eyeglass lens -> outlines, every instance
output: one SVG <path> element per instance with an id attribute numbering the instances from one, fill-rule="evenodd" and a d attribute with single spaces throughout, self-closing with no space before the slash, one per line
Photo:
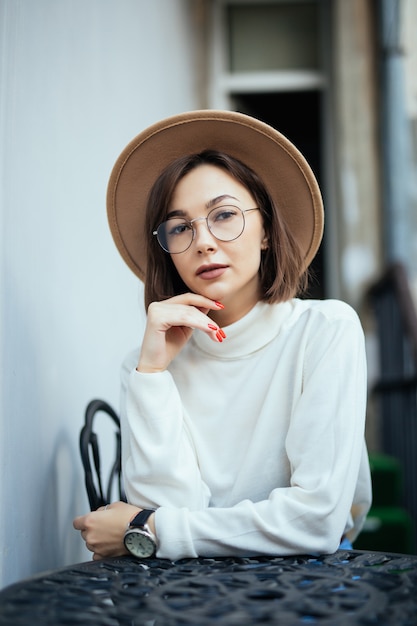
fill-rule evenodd
<path id="1" fill-rule="evenodd" d="M 207 227 L 215 238 L 222 241 L 231 241 L 237 238 L 242 234 L 245 225 L 244 212 L 239 208 L 231 205 L 216 207 L 216 208 L 210 211 L 206 218 Z M 164 250 L 172 254 L 183 252 L 189 248 L 194 237 L 194 226 L 192 222 L 188 221 L 183 218 L 173 217 L 159 225 L 156 232 L 159 243 Z"/>

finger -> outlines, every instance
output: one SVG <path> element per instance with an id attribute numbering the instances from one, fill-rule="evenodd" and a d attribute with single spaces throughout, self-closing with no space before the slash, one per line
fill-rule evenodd
<path id="1" fill-rule="evenodd" d="M 106 505 L 101 507 L 96 510 L 96 511 L 101 513 L 104 512 L 109 511 L 111 509 L 111 505 L 109 504 Z"/>
<path id="2" fill-rule="evenodd" d="M 209 333 L 212 339 L 217 342 L 222 343 L 223 341 L 226 337 L 226 335 L 223 329 L 212 323 L 208 324 Z"/>
<path id="3" fill-rule="evenodd" d="M 197 307 L 198 308 L 205 308 L 207 311 L 212 310 L 220 310 L 224 308 L 223 304 L 217 301 L 208 298 L 199 294 L 191 292 L 186 292 L 186 293 L 175 296 L 163 302 L 169 302 L 185 304 Z"/>
<path id="4" fill-rule="evenodd" d="M 189 323 L 185 323 L 184 326 L 193 329 L 197 329 L 201 330 L 209 335 L 213 340 L 221 343 L 226 337 L 224 330 L 219 327 L 215 322 L 201 312 L 201 316 L 190 315 L 189 319 Z"/>
<path id="5" fill-rule="evenodd" d="M 197 307 L 192 304 L 173 302 L 172 298 L 170 301 L 158 302 L 152 303 L 148 310 L 148 329 L 155 333 L 167 333 L 170 329 L 175 327 L 193 330 L 198 329 L 208 333 L 215 332 L 220 328 L 204 313 Z"/>
<path id="6" fill-rule="evenodd" d="M 85 524 L 84 522 L 85 516 L 79 516 L 75 518 L 74 517 L 73 524 L 74 529 L 78 530 L 82 530 L 85 528 Z"/>
<path id="7" fill-rule="evenodd" d="M 172 326 L 181 326 L 195 328 L 193 321 L 200 319 L 202 325 L 206 319 L 208 324 L 212 319 L 206 317 L 210 310 L 220 310 L 224 308 L 221 303 L 195 293 L 188 292 L 162 301 L 156 301 L 151 303 L 148 308 L 148 326 L 154 330 L 161 330 L 165 331 Z M 201 314 L 200 318 L 195 315 Z"/>

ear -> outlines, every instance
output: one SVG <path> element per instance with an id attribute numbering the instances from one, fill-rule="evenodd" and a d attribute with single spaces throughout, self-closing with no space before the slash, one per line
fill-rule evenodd
<path id="1" fill-rule="evenodd" d="M 265 250 L 268 249 L 269 245 L 269 240 L 267 236 L 266 236 L 262 239 L 261 244 L 261 250 Z"/>

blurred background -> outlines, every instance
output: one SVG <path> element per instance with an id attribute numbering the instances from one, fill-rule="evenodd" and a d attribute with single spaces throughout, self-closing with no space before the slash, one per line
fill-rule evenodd
<path id="1" fill-rule="evenodd" d="M 145 127 L 169 115 L 198 108 L 223 108 L 253 114 L 287 135 L 307 157 L 320 181 L 325 201 L 327 231 L 315 264 L 310 296 L 344 299 L 358 311 L 365 329 L 369 364 L 369 400 L 367 438 L 372 461 L 375 496 L 374 507 L 357 547 L 407 552 L 415 551 L 415 521 L 417 514 L 417 326 L 415 310 L 417 274 L 417 2 L 407 0 L 0 0 L 0 355 L 0 587 L 36 572 L 91 558 L 72 526 L 72 518 L 89 510 L 77 443 L 86 405 L 94 397 L 103 398 L 118 410 L 120 365 L 126 353 L 140 343 L 144 322 L 142 286 L 118 256 L 108 229 L 105 207 L 106 186 L 113 164 L 124 146 Z"/>

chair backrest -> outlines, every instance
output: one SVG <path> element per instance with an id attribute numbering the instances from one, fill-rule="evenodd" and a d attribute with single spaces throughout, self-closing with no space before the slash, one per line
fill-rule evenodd
<path id="1" fill-rule="evenodd" d="M 85 412 L 85 422 L 80 434 L 80 452 L 85 475 L 85 483 L 90 509 L 94 510 L 111 502 L 113 485 L 116 485 L 119 500 L 126 501 L 122 482 L 121 467 L 121 445 L 120 420 L 113 408 L 106 402 L 99 399 L 94 399 L 88 405 Z M 103 488 L 102 463 L 97 432 L 98 416 L 100 416 L 110 418 L 115 436 L 115 453 L 108 471 L 107 484 Z M 95 430 L 92 423 L 95 422 Z"/>

